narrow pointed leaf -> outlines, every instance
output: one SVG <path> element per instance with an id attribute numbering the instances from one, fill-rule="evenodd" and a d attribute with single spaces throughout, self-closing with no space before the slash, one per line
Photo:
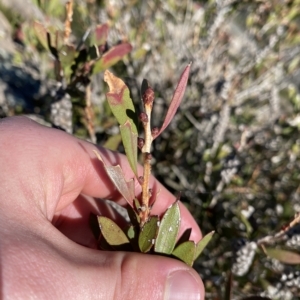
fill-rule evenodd
<path id="1" fill-rule="evenodd" d="M 182 243 L 176 247 L 172 253 L 172 255 L 178 258 L 187 264 L 187 265 L 192 266 L 194 261 L 195 254 L 196 248 L 196 244 L 192 241 L 187 241 L 183 243 Z"/>
<path id="2" fill-rule="evenodd" d="M 158 133 L 154 138 L 158 137 L 165 129 L 169 124 L 173 118 L 179 106 L 184 95 L 189 75 L 190 68 L 191 66 L 191 62 L 184 70 L 181 76 L 177 86 L 175 90 L 174 94 L 169 107 L 165 118 L 163 124 Z"/>
<path id="3" fill-rule="evenodd" d="M 195 256 L 194 260 L 196 260 L 202 252 L 207 245 L 211 239 L 214 233 L 214 231 L 211 232 L 206 235 L 197 243 L 196 248 Z"/>
<path id="4" fill-rule="evenodd" d="M 129 120 L 127 120 L 124 125 L 120 125 L 120 131 L 124 148 L 125 150 L 126 156 L 131 167 L 136 177 L 138 177 L 137 170 L 137 151 L 138 147 L 137 146 L 137 141 L 138 135 L 132 131 L 131 124 Z"/>
<path id="5" fill-rule="evenodd" d="M 157 238 L 155 244 L 155 252 L 167 254 L 171 254 L 174 249 L 176 242 L 177 237 L 179 230 L 181 218 L 180 220 L 180 211 L 178 201 L 177 201 L 168 208 L 163 217 L 160 224 Z"/>
<path id="6" fill-rule="evenodd" d="M 159 217 L 157 216 L 151 216 L 144 225 L 141 229 L 138 241 L 139 247 L 141 252 L 145 253 L 149 251 L 152 247 L 153 246 L 158 233 Z"/>
<path id="7" fill-rule="evenodd" d="M 110 50 L 103 54 L 101 58 L 96 62 L 94 66 L 93 73 L 96 74 L 109 68 L 115 64 L 119 61 L 132 50 L 132 48 L 131 44 L 127 43 L 122 43 L 111 48 Z"/>
<path id="8" fill-rule="evenodd" d="M 265 253 L 270 257 L 278 260 L 283 263 L 288 264 L 300 264 L 300 254 L 291 251 L 279 249 L 271 248 L 264 248 Z"/>
<path id="9" fill-rule="evenodd" d="M 124 174 L 120 166 L 119 165 L 115 166 L 106 166 L 102 158 L 98 152 L 94 151 L 99 160 L 102 162 L 107 174 L 110 178 L 113 183 L 120 193 L 125 199 L 131 207 L 133 204 L 133 199 L 134 191 L 130 190 L 129 186 L 133 186 L 134 185 L 129 185 L 124 176 Z"/>
<path id="10" fill-rule="evenodd" d="M 106 217 L 102 216 L 98 216 L 98 221 L 101 232 L 106 241 L 110 246 L 115 247 L 116 247 L 129 244 L 130 242 L 126 235 L 118 225 L 110 219 Z"/>

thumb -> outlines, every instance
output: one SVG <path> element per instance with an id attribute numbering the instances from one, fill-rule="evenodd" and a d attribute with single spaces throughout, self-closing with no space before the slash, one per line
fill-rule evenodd
<path id="1" fill-rule="evenodd" d="M 100 271 L 98 275 L 107 280 L 106 291 L 105 299 L 162 299 L 166 300 L 173 299 L 204 299 L 204 290 L 202 282 L 197 273 L 192 269 L 186 266 L 182 263 L 178 261 L 164 257 L 130 253 L 101 253 L 112 262 L 112 267 L 108 273 L 100 267 Z"/>
<path id="2" fill-rule="evenodd" d="M 133 299 L 156 300 L 182 299 L 180 300 L 199 299 L 204 299 L 204 289 L 202 281 L 196 271 L 180 262 L 169 258 L 135 253 L 98 251 L 75 245 L 79 248 L 76 259 L 78 265 L 69 274 L 70 278 L 78 277 L 76 281 L 80 283 L 78 291 L 71 289 L 73 294 L 65 296 L 82 299 L 84 298 L 99 299 L 129 300 Z M 80 291 L 85 291 L 85 294 L 80 295 Z M 74 244 L 72 248 L 74 252 Z"/>
<path id="3" fill-rule="evenodd" d="M 204 290 L 202 282 L 196 271 L 177 260 L 159 256 L 125 252 L 110 252 L 91 249 L 77 244 L 67 238 L 50 224 L 46 226 L 39 226 L 41 234 L 34 230 L 29 230 L 20 224 L 17 239 L 4 239 L 4 243 L 9 243 L 2 250 L 2 257 L 5 262 L 2 269 L 4 278 L 3 295 L 9 295 L 19 299 L 24 297 L 42 299 L 88 299 L 123 300 L 140 299 L 146 300 L 179 299 L 204 299 Z"/>

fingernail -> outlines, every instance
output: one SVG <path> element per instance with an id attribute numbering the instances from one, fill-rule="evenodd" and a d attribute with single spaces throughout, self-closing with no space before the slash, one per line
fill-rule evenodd
<path id="1" fill-rule="evenodd" d="M 180 271 L 176 271 L 172 273 L 168 276 L 165 291 L 164 300 L 174 300 L 178 299 L 193 300 L 200 300 L 201 298 L 199 279 L 198 281 L 191 272 L 182 270 Z"/>

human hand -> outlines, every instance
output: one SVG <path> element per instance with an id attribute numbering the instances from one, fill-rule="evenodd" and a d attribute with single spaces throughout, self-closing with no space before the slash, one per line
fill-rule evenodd
<path id="1" fill-rule="evenodd" d="M 44 127 L 24 117 L 13 117 L 0 120 L 0 250 L 2 297 L 12 299 L 20 298 L 57 299 L 204 299 L 203 283 L 195 271 L 180 261 L 164 257 L 125 252 L 110 252 L 93 249 L 96 244 L 88 225 L 89 212 L 103 215 L 112 213 L 106 203 L 93 197 L 113 200 L 122 205 L 126 204 L 114 187 L 94 153 L 96 146 L 55 129 Z M 126 159 L 123 155 L 100 148 L 98 149 L 108 165 L 120 165 L 128 179 L 134 177 Z M 160 191 L 159 197 L 152 210 L 152 214 L 162 214 L 175 199 L 169 192 L 152 178 L 152 184 L 157 184 Z M 191 238 L 197 242 L 201 237 L 200 229 L 188 211 L 181 204 L 181 232 L 190 227 L 193 229 Z M 116 222 L 122 222 L 120 216 L 114 215 Z M 140 186 L 136 184 L 136 194 L 140 193 Z"/>

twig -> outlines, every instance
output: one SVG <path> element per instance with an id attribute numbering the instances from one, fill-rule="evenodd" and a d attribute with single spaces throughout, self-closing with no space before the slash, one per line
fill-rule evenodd
<path id="1" fill-rule="evenodd" d="M 274 235 L 269 235 L 262 238 L 257 241 L 257 245 L 260 245 L 271 244 L 282 239 L 284 239 L 286 234 L 291 228 L 300 223 L 300 213 L 299 213 L 297 214 L 296 214 L 293 220 L 286 226 Z"/>
<path id="2" fill-rule="evenodd" d="M 151 127 L 151 115 L 153 106 L 154 98 L 154 92 L 151 87 L 148 87 L 144 93 L 142 97 L 144 109 L 144 112 L 140 114 L 140 120 L 142 121 L 144 130 L 144 144 L 141 150 L 144 155 L 144 163 L 142 185 L 142 202 L 140 215 L 141 221 L 142 226 L 147 220 L 150 213 L 149 201 L 151 197 L 151 193 L 149 189 L 149 183 L 151 172 L 151 161 L 152 157 L 150 153 L 151 151 L 151 147 L 153 140 L 152 132 Z"/>
<path id="3" fill-rule="evenodd" d="M 69 0 L 66 4 L 66 18 L 65 22 L 64 39 L 64 43 L 66 46 L 69 42 L 69 38 L 71 34 L 72 31 L 71 26 L 73 14 L 73 0 Z"/>

